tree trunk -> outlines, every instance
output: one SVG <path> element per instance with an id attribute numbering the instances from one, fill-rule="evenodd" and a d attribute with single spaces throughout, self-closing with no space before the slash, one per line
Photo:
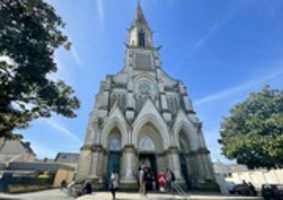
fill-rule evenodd
<path id="1" fill-rule="evenodd" d="M 6 138 L 4 137 L 0 137 L 0 153 L 1 151 L 1 150 L 4 146 L 6 142 Z"/>

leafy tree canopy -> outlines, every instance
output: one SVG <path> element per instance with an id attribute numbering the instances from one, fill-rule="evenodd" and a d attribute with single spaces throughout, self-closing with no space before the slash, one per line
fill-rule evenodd
<path id="1" fill-rule="evenodd" d="M 1 0 L 0 3 L 0 97 L 0 136 L 8 137 L 13 136 L 13 130 L 27 127 L 31 120 L 41 117 L 50 117 L 52 112 L 60 114 L 67 117 L 75 117 L 75 109 L 79 108 L 79 100 L 74 96 L 72 88 L 68 86 L 62 81 L 57 81 L 50 79 L 50 74 L 57 72 L 57 67 L 54 58 L 54 51 L 61 46 L 67 49 L 71 46 L 66 37 L 62 32 L 64 25 L 61 19 L 55 12 L 54 8 L 42 0 Z"/>
<path id="2" fill-rule="evenodd" d="M 223 154 L 230 159 L 236 159 L 238 163 L 247 165 L 250 168 L 255 168 L 264 167 L 268 168 L 281 167 L 283 166 L 283 91 L 272 89 L 267 85 L 263 90 L 257 93 L 253 93 L 243 102 L 235 106 L 230 112 L 230 116 L 225 118 L 224 119 L 220 133 L 221 137 L 219 141 L 222 146 Z"/>

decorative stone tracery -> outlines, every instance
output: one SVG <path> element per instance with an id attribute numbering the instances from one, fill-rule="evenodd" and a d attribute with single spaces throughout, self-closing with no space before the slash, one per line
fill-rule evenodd
<path id="1" fill-rule="evenodd" d="M 169 168 L 174 172 L 178 183 L 183 184 L 193 181 L 202 183 L 207 179 L 213 180 L 213 173 L 209 156 L 201 129 L 201 124 L 193 110 L 191 101 L 183 84 L 169 76 L 162 70 L 158 48 L 154 48 L 151 31 L 139 5 L 135 19 L 129 30 L 129 42 L 127 46 L 125 67 L 117 74 L 113 76 L 107 76 L 101 85 L 99 92 L 96 97 L 96 103 L 94 109 L 91 113 L 84 146 L 81 149 L 81 153 L 77 176 L 77 180 L 93 178 L 100 187 L 108 185 L 110 170 L 118 170 L 121 177 L 121 187 L 125 189 L 137 189 L 136 177 L 138 168 L 142 161 L 153 167 L 156 173 Z M 142 36 L 137 32 L 142 29 Z"/>

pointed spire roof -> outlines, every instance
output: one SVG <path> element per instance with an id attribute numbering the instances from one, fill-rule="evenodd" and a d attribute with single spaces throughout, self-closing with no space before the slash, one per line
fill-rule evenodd
<path id="1" fill-rule="evenodd" d="M 143 12 L 140 1 L 138 1 L 136 12 L 134 24 L 135 22 L 135 24 L 138 23 L 147 25 L 147 21 L 143 13 Z"/>

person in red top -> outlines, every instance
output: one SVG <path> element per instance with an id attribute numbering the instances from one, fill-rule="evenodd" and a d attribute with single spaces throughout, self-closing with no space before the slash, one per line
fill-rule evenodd
<path id="1" fill-rule="evenodd" d="M 164 192 L 165 191 L 166 181 L 166 174 L 162 171 L 158 173 L 157 179 L 160 191 Z"/>

